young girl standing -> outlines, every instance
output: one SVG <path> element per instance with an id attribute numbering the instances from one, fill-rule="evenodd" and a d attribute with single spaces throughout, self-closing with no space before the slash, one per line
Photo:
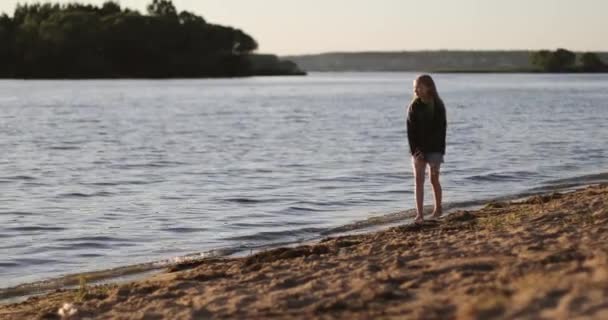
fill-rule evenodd
<path id="1" fill-rule="evenodd" d="M 430 170 L 430 179 L 433 190 L 435 203 L 433 217 L 438 219 L 442 214 L 442 189 L 439 179 L 441 162 L 443 163 L 446 145 L 446 131 L 447 127 L 446 112 L 444 104 L 438 93 L 435 83 L 429 75 L 420 75 L 414 82 L 414 98 L 407 111 L 407 131 L 415 179 L 416 215 L 415 222 L 419 223 L 424 221 L 423 207 L 425 174 L 427 164 Z"/>

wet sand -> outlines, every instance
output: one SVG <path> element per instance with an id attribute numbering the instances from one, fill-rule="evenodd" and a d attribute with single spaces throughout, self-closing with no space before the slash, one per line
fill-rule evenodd
<path id="1" fill-rule="evenodd" d="M 212 319 L 219 318 L 242 319 L 350 319 L 485 319 L 489 318 L 546 319 L 608 319 L 608 185 L 600 185 L 573 192 L 536 196 L 522 201 L 490 203 L 477 211 L 458 211 L 438 221 L 428 221 L 421 225 L 406 225 L 368 234 L 330 238 L 313 245 L 276 249 L 241 258 L 211 260 L 182 265 L 144 280 L 126 284 L 93 287 L 83 284 L 80 289 L 60 291 L 17 304 L 0 306 L 0 319 L 60 318 L 59 312 L 74 319 Z"/>

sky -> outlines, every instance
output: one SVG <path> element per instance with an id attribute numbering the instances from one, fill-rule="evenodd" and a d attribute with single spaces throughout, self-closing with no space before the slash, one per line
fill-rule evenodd
<path id="1" fill-rule="evenodd" d="M 283 55 L 320 53 L 327 52 L 429 50 L 449 49 L 478 50 L 549 49 L 564 48 L 577 51 L 608 51 L 607 31 L 608 23 L 605 14 L 608 10 L 608 0 L 427 0 L 423 1 L 409 0 L 172 0 L 179 11 L 188 10 L 204 17 L 208 22 L 232 26 L 243 30 L 254 37 L 260 45 L 259 52 Z M 43 0 L 0 0 L 0 11 L 11 15 L 17 3 L 47 2 Z M 121 6 L 145 12 L 145 7 L 152 0 L 119 0 Z M 82 3 L 102 4 L 105 0 L 76 0 Z M 74 2 L 75 0 L 55 0 L 60 3 Z"/>

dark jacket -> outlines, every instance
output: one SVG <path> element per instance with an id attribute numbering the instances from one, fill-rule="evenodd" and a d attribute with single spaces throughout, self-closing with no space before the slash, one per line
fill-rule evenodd
<path id="1" fill-rule="evenodd" d="M 413 154 L 418 150 L 424 153 L 433 152 L 439 152 L 445 155 L 446 141 L 446 135 L 447 123 L 445 106 L 441 100 L 435 100 L 434 112 L 429 112 L 429 107 L 420 98 L 416 98 L 411 104 L 408 109 L 407 116 L 407 131 L 410 148 L 410 152 Z"/>

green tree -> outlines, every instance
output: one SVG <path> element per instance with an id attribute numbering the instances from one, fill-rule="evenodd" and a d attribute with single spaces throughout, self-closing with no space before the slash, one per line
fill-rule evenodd
<path id="1" fill-rule="evenodd" d="M 4 15 L 0 15 L 0 76 L 9 77 L 14 75 L 14 70 L 15 66 L 14 63 L 15 59 L 14 54 L 14 44 L 15 30 L 13 22 L 6 14 L 2 14 Z"/>
<path id="2" fill-rule="evenodd" d="M 608 69 L 606 64 L 601 60 L 597 54 L 590 52 L 586 52 L 581 55 L 580 59 L 581 63 L 581 67 L 583 71 L 591 72 L 595 72 L 604 71 Z"/>
<path id="3" fill-rule="evenodd" d="M 233 49 L 236 53 L 243 54 L 249 53 L 254 51 L 258 49 L 258 43 L 249 35 L 238 29 L 235 32 L 235 36 Z"/>
<path id="4" fill-rule="evenodd" d="M 573 52 L 565 49 L 559 48 L 552 54 L 555 60 L 557 71 L 565 71 L 572 70 L 576 62 L 576 54 Z"/>
<path id="5" fill-rule="evenodd" d="M 550 59 L 552 58 L 552 54 L 551 51 L 547 50 L 542 50 L 532 53 L 531 58 L 531 64 L 539 68 L 544 71 L 548 70 L 548 67 L 550 63 Z"/>
<path id="6" fill-rule="evenodd" d="M 177 18 L 177 11 L 174 5 L 173 5 L 172 1 L 168 0 L 153 0 L 147 7 L 148 15 L 155 16 L 173 18 Z"/>
<path id="7" fill-rule="evenodd" d="M 54 14 L 40 24 L 39 31 L 40 40 L 48 46 L 47 56 L 53 60 L 46 63 L 53 68 L 52 74 L 62 77 L 82 77 L 88 74 L 103 74 L 106 70 L 107 65 L 103 53 L 103 43 L 99 41 L 100 37 L 100 20 L 98 15 L 91 10 L 84 11 L 61 11 Z"/>
<path id="8" fill-rule="evenodd" d="M 206 22 L 204 18 L 197 15 L 193 13 L 186 11 L 181 11 L 179 15 L 178 16 L 180 24 L 187 24 L 202 25 L 206 24 Z"/>
<path id="9" fill-rule="evenodd" d="M 115 2 L 111 1 L 108 1 L 104 3 L 99 11 L 102 16 L 106 16 L 119 13 L 122 11 L 120 5 Z"/>
<path id="10" fill-rule="evenodd" d="M 560 48 L 555 51 L 542 50 L 532 54 L 531 59 L 532 64 L 540 68 L 541 70 L 549 72 L 561 72 L 570 71 L 574 70 L 574 66 L 576 61 L 576 55 L 574 52 L 564 49 Z"/>
<path id="11" fill-rule="evenodd" d="M 208 23 L 204 18 L 188 11 L 178 13 L 171 0 L 151 0 L 147 15 L 121 7 L 115 1 L 107 1 L 100 6 L 76 3 L 62 4 L 18 4 L 12 18 L 6 15 L 0 16 L 0 77 L 43 78 L 144 77 L 211 77 L 252 75 L 252 69 L 248 55 L 257 49 L 258 45 L 254 38 L 240 29 Z M 277 62 L 274 70 L 282 73 L 284 69 Z"/>

